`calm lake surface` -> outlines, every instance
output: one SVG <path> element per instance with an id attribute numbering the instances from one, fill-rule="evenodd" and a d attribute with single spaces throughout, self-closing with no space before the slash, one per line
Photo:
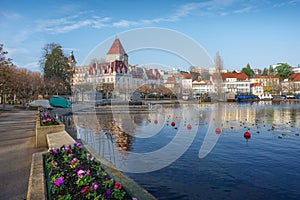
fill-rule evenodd
<path id="1" fill-rule="evenodd" d="M 91 116 L 86 113 L 81 114 L 84 119 L 79 120 L 79 137 L 94 148 L 100 155 L 111 161 L 114 165 L 123 170 L 126 174 L 159 199 L 294 199 L 300 199 L 300 103 L 282 103 L 273 106 L 270 101 L 250 104 L 224 103 L 218 104 L 163 106 L 159 105 L 153 106 L 151 111 L 138 111 L 130 107 L 128 113 L 123 113 L 116 109 L 109 113 L 104 114 L 100 109 L 96 111 L 95 116 L 99 123 L 98 127 L 88 126 Z M 251 132 L 251 138 L 247 140 L 243 137 L 246 131 Z M 216 128 L 221 128 L 221 134 L 216 133 Z M 74 118 L 79 117 L 75 113 Z"/>

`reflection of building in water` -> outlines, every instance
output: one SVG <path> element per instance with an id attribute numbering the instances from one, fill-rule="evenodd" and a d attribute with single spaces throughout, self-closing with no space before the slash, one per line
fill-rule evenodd
<path id="1" fill-rule="evenodd" d="M 275 107 L 266 105 L 266 106 L 258 104 L 254 104 L 251 106 L 250 104 L 240 105 L 236 105 L 224 104 L 224 110 L 223 114 L 224 114 L 223 120 L 225 121 L 229 121 L 238 123 L 251 124 L 255 124 L 259 123 L 261 124 L 268 123 L 280 125 L 281 124 L 286 124 L 293 123 L 298 124 L 296 123 L 300 121 L 300 118 L 296 116 L 297 111 L 295 108 L 291 108 Z M 260 118 L 260 121 L 256 120 Z M 297 108 L 298 110 L 299 112 L 299 108 Z M 229 126 L 228 123 L 227 126 Z"/>
<path id="2" fill-rule="evenodd" d="M 241 121 L 250 123 L 254 123 L 255 122 L 256 114 L 256 109 L 251 107 L 250 108 L 248 103 L 246 106 L 234 105 L 230 105 L 224 104 L 224 113 L 223 111 L 224 117 L 224 121 L 236 121 L 240 122 Z"/>

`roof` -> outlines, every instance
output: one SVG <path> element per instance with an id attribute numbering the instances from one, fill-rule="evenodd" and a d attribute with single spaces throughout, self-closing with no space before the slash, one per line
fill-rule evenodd
<path id="1" fill-rule="evenodd" d="M 126 53 L 119 39 L 117 38 L 116 38 L 113 43 L 111 47 L 107 53 L 108 54 L 126 54 Z"/>
<path id="2" fill-rule="evenodd" d="M 288 77 L 288 81 L 300 81 L 300 73 L 297 73 L 293 74 Z"/>
<path id="3" fill-rule="evenodd" d="M 174 77 L 168 77 L 167 82 L 166 80 L 165 84 L 174 84 L 175 82 L 175 81 Z"/>
<path id="4" fill-rule="evenodd" d="M 190 74 L 180 74 L 181 77 L 185 79 L 191 79 L 191 78 Z"/>
<path id="5" fill-rule="evenodd" d="M 194 85 L 212 85 L 212 82 L 208 80 L 204 80 L 198 81 L 200 80 L 196 80 L 191 83 Z"/>
<path id="6" fill-rule="evenodd" d="M 236 78 L 238 80 L 247 80 L 248 78 L 248 76 L 247 75 L 243 73 L 238 73 L 232 72 L 230 73 L 221 73 L 222 79 L 225 80 L 228 78 Z"/>
<path id="7" fill-rule="evenodd" d="M 276 78 L 281 78 L 277 75 L 262 75 L 260 76 L 255 76 L 251 79 L 266 79 L 269 78 L 267 79 Z"/>
<path id="8" fill-rule="evenodd" d="M 254 87 L 258 86 L 262 86 L 262 84 L 260 83 L 252 83 L 251 86 Z"/>

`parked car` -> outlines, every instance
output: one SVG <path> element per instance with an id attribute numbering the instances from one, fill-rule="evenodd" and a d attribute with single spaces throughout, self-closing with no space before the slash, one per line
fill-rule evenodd
<path id="1" fill-rule="evenodd" d="M 56 96 L 54 96 L 50 98 L 50 105 L 54 107 L 59 107 L 66 108 L 71 106 L 71 102 L 66 99 L 62 97 Z"/>
<path id="2" fill-rule="evenodd" d="M 49 100 L 43 99 L 37 99 L 39 100 L 35 100 L 29 103 L 28 104 L 29 107 L 43 107 L 49 109 L 54 108 L 50 105 Z"/>

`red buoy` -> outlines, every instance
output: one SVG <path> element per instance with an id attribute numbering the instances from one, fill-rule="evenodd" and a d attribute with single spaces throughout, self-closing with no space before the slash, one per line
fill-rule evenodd
<path id="1" fill-rule="evenodd" d="M 175 122 L 173 122 L 175 121 L 171 122 L 171 126 L 175 126 Z"/>
<path id="2" fill-rule="evenodd" d="M 188 124 L 187 127 L 188 130 L 192 129 L 192 128 L 191 124 Z"/>
<path id="3" fill-rule="evenodd" d="M 220 128 L 216 128 L 215 132 L 217 133 L 215 134 L 220 134 L 221 133 L 221 129 Z"/>
<path id="4" fill-rule="evenodd" d="M 154 124 L 157 124 L 159 122 L 156 120 L 154 120 Z"/>
<path id="5" fill-rule="evenodd" d="M 245 140 L 246 139 L 250 139 L 251 137 L 251 136 L 250 132 L 245 132 L 244 135 Z"/>

